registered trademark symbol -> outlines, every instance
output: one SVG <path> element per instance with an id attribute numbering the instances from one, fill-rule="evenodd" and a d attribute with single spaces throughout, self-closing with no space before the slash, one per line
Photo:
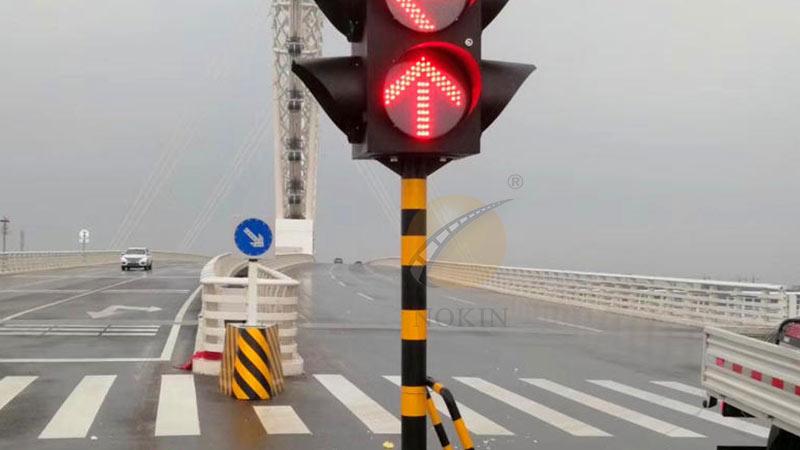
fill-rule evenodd
<path id="1" fill-rule="evenodd" d="M 508 186 L 512 189 L 520 189 L 524 184 L 524 179 L 521 175 L 517 174 L 510 175 L 507 181 Z"/>
<path id="2" fill-rule="evenodd" d="M 471 38 L 467 38 L 465 41 L 465 45 L 468 47 L 472 47 L 474 43 L 473 39 Z"/>

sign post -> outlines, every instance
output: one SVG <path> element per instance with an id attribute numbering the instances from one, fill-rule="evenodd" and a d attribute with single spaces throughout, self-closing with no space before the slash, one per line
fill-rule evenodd
<path id="1" fill-rule="evenodd" d="M 257 325 L 258 270 L 258 257 L 262 255 L 268 251 L 272 242 L 272 231 L 267 223 L 259 219 L 251 218 L 243 221 L 236 227 L 234 238 L 237 248 L 244 254 L 249 257 L 248 268 L 247 323 L 248 327 Z"/>
<path id="2" fill-rule="evenodd" d="M 90 234 L 89 230 L 85 229 L 81 229 L 78 236 L 79 238 L 79 243 L 81 246 L 81 252 L 84 253 L 86 248 L 86 246 L 90 241 Z"/>

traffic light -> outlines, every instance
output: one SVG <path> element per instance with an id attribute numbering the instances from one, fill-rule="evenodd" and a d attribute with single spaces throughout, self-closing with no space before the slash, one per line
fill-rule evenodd
<path id="1" fill-rule="evenodd" d="M 353 159 L 377 159 L 402 176 L 401 195 L 401 445 L 403 450 L 424 450 L 426 446 L 426 409 L 436 410 L 428 400 L 427 347 L 427 176 L 449 161 L 479 153 L 481 133 L 497 118 L 534 67 L 527 65 L 481 60 L 481 32 L 496 16 L 509 0 L 315 0 L 323 12 L 353 45 L 353 55 L 349 57 L 308 59 L 294 62 L 291 69 L 306 85 L 322 107 L 353 144 Z M 464 449 L 471 450 L 473 446 L 463 418 L 450 414 Z M 437 434 L 442 438 L 444 430 L 432 415 Z"/>
<path id="2" fill-rule="evenodd" d="M 481 134 L 499 115 L 534 68 L 530 65 L 483 60 L 481 53 L 482 31 L 496 16 L 509 0 L 315 0 L 325 15 L 353 44 L 353 57 L 305 59 L 293 64 L 292 70 L 306 85 L 333 121 L 347 136 L 353 147 L 353 159 L 377 159 L 388 165 L 399 160 L 429 158 L 443 162 L 479 153 Z"/>

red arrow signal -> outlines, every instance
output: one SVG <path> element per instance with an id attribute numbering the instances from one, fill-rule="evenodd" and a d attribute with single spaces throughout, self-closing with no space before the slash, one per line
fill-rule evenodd
<path id="1" fill-rule="evenodd" d="M 418 31 L 427 32 L 432 32 L 440 30 L 450 25 L 457 20 L 464 10 L 467 4 L 468 0 L 387 0 L 389 8 L 395 18 L 405 26 Z"/>
<path id="2" fill-rule="evenodd" d="M 398 64 L 390 70 L 384 92 L 384 101 L 387 112 L 393 123 L 404 132 L 418 138 L 427 139 L 440 136 L 454 127 L 463 116 L 467 108 L 467 90 L 464 82 L 447 68 L 447 64 L 438 64 L 424 54 L 415 58 Z"/>

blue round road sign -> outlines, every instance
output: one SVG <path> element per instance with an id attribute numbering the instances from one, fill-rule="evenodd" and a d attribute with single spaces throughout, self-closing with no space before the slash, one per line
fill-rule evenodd
<path id="1" fill-rule="evenodd" d="M 271 245 L 272 241 L 272 233 L 268 224 L 259 219 L 252 218 L 243 221 L 237 227 L 235 231 L 235 242 L 239 250 L 246 255 L 255 257 L 262 255 L 267 252 Z"/>

